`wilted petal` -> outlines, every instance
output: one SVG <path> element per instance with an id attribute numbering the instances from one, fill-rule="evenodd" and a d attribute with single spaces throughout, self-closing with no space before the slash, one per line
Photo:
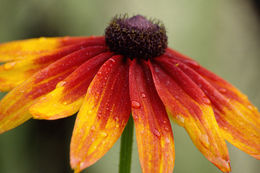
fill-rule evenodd
<path id="1" fill-rule="evenodd" d="M 29 79 L 14 89 L 5 96 L 0 102 L 0 134 L 19 125 L 31 117 L 28 110 L 31 105 L 36 102 L 37 98 L 42 96 L 53 90 L 58 82 L 64 79 L 71 73 L 79 66 L 90 58 L 106 50 L 107 49 L 101 46 L 97 46 L 95 47 L 91 47 L 80 50 L 74 53 L 64 57 L 34 75 Z"/>
<path id="2" fill-rule="evenodd" d="M 86 94 L 89 85 L 92 80 L 103 63 L 114 54 L 109 52 L 107 53 L 103 53 L 96 56 L 89 60 L 83 64 L 70 75 L 56 86 L 56 89 L 51 92 L 39 100 L 31 107 L 30 106 L 30 111 L 34 118 L 41 119 L 56 119 L 66 117 L 72 115 L 77 112 L 82 104 L 83 99 Z"/>
<path id="3" fill-rule="evenodd" d="M 179 124 L 184 127 L 190 136 L 193 142 L 202 153 L 203 155 L 220 169 L 224 172 L 230 172 L 229 157 L 228 152 L 225 141 L 221 134 L 217 123 L 215 119 L 213 111 L 209 100 L 197 85 L 186 75 L 179 68 L 179 63 L 170 63 L 168 59 L 163 56 L 158 58 L 156 62 L 150 63 L 150 68 L 151 68 L 155 85 L 161 99 L 166 107 L 167 111 L 174 119 Z"/>
<path id="4" fill-rule="evenodd" d="M 12 89 L 17 86 L 23 82 L 35 73 L 40 70 L 46 67 L 50 64 L 67 55 L 84 48 L 95 45 L 104 45 L 104 39 L 101 37 L 90 37 L 83 39 L 85 41 L 79 41 L 79 38 L 77 39 L 79 43 L 75 42 L 76 38 L 72 39 L 63 39 L 63 47 L 39 53 L 37 54 L 31 51 L 37 51 L 35 50 L 26 50 L 29 52 L 23 51 L 23 52 L 29 53 L 24 58 L 16 59 L 9 61 L 4 64 L 0 66 L 0 91 L 7 91 Z M 25 47 L 24 49 L 30 47 L 25 45 L 29 44 L 26 42 L 36 42 L 35 44 L 40 46 L 41 41 L 19 41 L 18 40 L 19 44 L 10 43 L 6 43 L 6 48 L 9 44 L 13 45 L 20 45 L 21 49 Z M 73 41 L 78 44 L 71 45 Z M 0 50 L 0 56 L 5 54 L 1 54 Z M 25 42 L 24 45 L 21 43 Z M 29 54 L 30 52 L 33 53 Z M 67 40 L 67 42 L 64 41 Z M 61 43 L 61 38 L 60 41 Z"/>
<path id="5" fill-rule="evenodd" d="M 71 156 L 71 166 L 77 172 L 93 164 L 99 159 L 110 149 L 120 136 L 128 120 L 130 113 L 129 85 L 128 82 L 128 65 L 121 56 L 114 56 L 107 61 L 100 69 L 88 88 L 88 90 L 82 106 L 79 111 L 72 136 L 70 158 Z"/>
<path id="6" fill-rule="evenodd" d="M 143 172 L 144 173 L 172 173 L 174 166 L 174 143 L 173 136 L 170 123 L 166 112 L 164 106 L 159 97 L 155 89 L 153 81 L 150 70 L 146 64 L 139 64 L 134 60 L 130 67 L 129 84 L 130 82 L 130 93 L 132 108 L 132 112 L 135 124 L 139 156 Z"/>

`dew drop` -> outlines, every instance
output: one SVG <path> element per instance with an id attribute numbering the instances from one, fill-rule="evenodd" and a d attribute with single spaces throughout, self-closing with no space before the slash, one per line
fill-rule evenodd
<path id="1" fill-rule="evenodd" d="M 163 119 L 165 120 L 162 120 L 162 122 L 163 124 L 167 124 L 167 120 Z"/>
<path id="2" fill-rule="evenodd" d="M 114 117 L 114 119 L 117 123 L 119 121 L 119 117 L 115 116 L 117 117 Z"/>
<path id="3" fill-rule="evenodd" d="M 63 104 L 66 105 L 69 103 L 66 101 L 64 101 Z"/>
<path id="4" fill-rule="evenodd" d="M 18 91 L 21 93 L 24 93 L 26 91 L 22 89 Z"/>
<path id="5" fill-rule="evenodd" d="M 96 74 L 101 75 L 103 73 L 100 71 Z"/>
<path id="6" fill-rule="evenodd" d="M 209 140 L 207 135 L 201 135 L 200 138 L 203 143 L 206 147 L 209 147 L 210 143 L 209 145 Z"/>
<path id="7" fill-rule="evenodd" d="M 183 116 L 179 115 L 177 115 L 176 118 L 182 123 L 186 122 L 185 121 L 185 118 Z"/>
<path id="8" fill-rule="evenodd" d="M 169 127 L 166 126 L 163 128 L 167 131 L 171 130 L 169 128 Z"/>
<path id="9" fill-rule="evenodd" d="M 98 118 L 102 118 L 102 114 L 99 110 L 99 113 L 97 115 Z"/>
<path id="10" fill-rule="evenodd" d="M 133 109 L 134 108 L 137 109 L 141 107 L 141 104 L 139 102 L 135 101 L 131 101 L 131 105 Z"/>
<path id="11" fill-rule="evenodd" d="M 64 86 L 67 82 L 66 81 L 62 81 L 58 83 L 56 87 L 60 87 Z"/>
<path id="12" fill-rule="evenodd" d="M 250 111 L 254 110 L 254 107 L 250 105 L 246 106 L 248 107 L 248 109 L 252 110 Z"/>
<path id="13" fill-rule="evenodd" d="M 80 164 L 80 168 L 83 168 L 84 166 L 84 162 L 81 162 Z"/>
<path id="14" fill-rule="evenodd" d="M 106 137 L 109 135 L 105 132 L 100 132 L 101 136 Z"/>
<path id="15" fill-rule="evenodd" d="M 91 130 L 95 131 L 94 130 L 96 129 L 94 125 L 92 127 L 91 125 Z"/>
<path id="16" fill-rule="evenodd" d="M 88 112 L 88 114 L 92 114 L 94 112 L 90 109 Z"/>
<path id="17" fill-rule="evenodd" d="M 170 143 L 170 139 L 167 137 L 166 136 L 165 141 L 166 143 Z"/>
<path id="18" fill-rule="evenodd" d="M 138 119 L 138 115 L 136 114 L 132 114 L 134 120 L 137 120 Z"/>
<path id="19" fill-rule="evenodd" d="M 12 62 L 4 64 L 4 68 L 5 70 L 9 70 L 13 68 L 14 68 L 14 67 L 16 63 L 17 62 Z"/>
<path id="20" fill-rule="evenodd" d="M 156 129 L 152 129 L 154 130 L 152 131 L 155 136 L 160 137 L 161 136 L 160 132 Z"/>
<path id="21" fill-rule="evenodd" d="M 207 98 L 202 99 L 204 100 L 204 103 L 209 104 L 211 103 L 209 99 Z"/>
<path id="22" fill-rule="evenodd" d="M 111 60 L 114 64 L 115 62 L 116 61 L 112 58 L 110 58 L 110 62 Z"/>
<path id="23" fill-rule="evenodd" d="M 221 88 L 218 90 L 222 93 L 226 93 L 227 90 L 225 88 Z"/>
<path id="24" fill-rule="evenodd" d="M 142 98 L 146 98 L 146 96 L 143 92 L 141 95 Z"/>

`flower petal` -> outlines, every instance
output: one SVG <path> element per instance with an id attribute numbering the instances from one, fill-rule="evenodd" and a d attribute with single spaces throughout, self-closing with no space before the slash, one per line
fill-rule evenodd
<path id="1" fill-rule="evenodd" d="M 88 37 L 90 38 L 86 38 L 82 41 L 76 44 L 63 47 L 42 53 L 36 54 L 28 54 L 27 58 L 10 61 L 5 64 L 0 66 L 0 91 L 7 91 L 12 89 L 20 84 L 31 76 L 36 72 L 46 67 L 50 64 L 63 57 L 76 51 L 84 48 L 89 46 L 98 45 L 104 45 L 104 39 L 101 37 Z M 74 43 L 72 39 L 68 39 L 66 43 L 67 44 L 63 43 L 63 45 L 66 45 Z M 24 41 L 26 42 L 31 42 L 29 41 Z M 0 57 L 1 55 L 1 50 L 0 52 Z M 76 37 L 74 41 L 75 42 Z M 7 45 L 9 44 L 8 42 Z"/>
<path id="2" fill-rule="evenodd" d="M 241 93 L 234 87 L 222 80 L 215 77 L 216 81 L 206 77 L 205 79 L 197 73 L 188 67 L 183 66 L 183 71 L 189 75 L 196 83 L 200 83 L 201 89 L 205 92 L 212 103 L 215 111 L 215 116 L 225 138 L 228 141 L 235 146 L 247 153 L 260 160 L 260 114 L 257 110 L 248 100 L 246 96 Z M 200 71 L 207 71 L 203 67 Z M 207 77 L 209 74 L 214 75 L 211 73 L 209 71 Z"/>
<path id="3" fill-rule="evenodd" d="M 67 77 L 71 73 L 80 65 L 90 58 L 106 50 L 106 48 L 101 46 L 97 46 L 93 47 L 89 47 L 78 51 L 74 53 L 64 57 L 34 75 L 26 81 L 17 87 L 5 96 L 0 102 L 0 134 L 19 125 L 30 118 L 31 118 L 28 109 L 32 104 L 36 102 L 37 98 L 41 97 L 54 89 L 57 83 Z"/>
<path id="4" fill-rule="evenodd" d="M 94 163 L 99 159 L 110 149 L 120 136 L 128 120 L 130 113 L 129 85 L 128 82 L 128 65 L 122 56 L 114 56 L 107 61 L 100 69 L 88 88 L 88 90 L 82 106 L 78 114 L 72 137 L 71 146 L 71 167 L 77 172 L 78 172 Z"/>
<path id="5" fill-rule="evenodd" d="M 28 58 L 47 53 L 59 48 L 70 45 L 86 41 L 90 38 L 98 38 L 99 40 L 99 37 L 59 37 L 47 38 L 44 37 L 40 38 L 28 39 L 26 40 L 14 41 L 6 43 L 0 44 L 0 62 L 5 62 L 15 60 Z"/>
<path id="6" fill-rule="evenodd" d="M 101 66 L 105 61 L 113 55 L 112 53 L 108 52 L 107 53 L 103 53 L 96 56 L 89 60 L 83 64 L 64 80 L 59 83 L 56 87 L 56 89 L 51 92 L 37 101 L 34 105 L 30 107 L 30 111 L 34 118 L 41 119 L 54 119 L 63 118 L 72 115 L 77 112 L 82 104 L 83 99 L 87 91 L 88 87 L 90 83 Z"/>
<path id="7" fill-rule="evenodd" d="M 220 169 L 224 172 L 229 172 L 230 168 L 228 151 L 224 139 L 221 134 L 217 123 L 214 116 L 214 113 L 211 107 L 210 102 L 203 92 L 200 89 L 188 76 L 179 69 L 179 64 L 170 63 L 169 59 L 162 56 L 155 61 L 157 62 L 150 63 L 150 68 L 151 68 L 155 85 L 161 99 L 166 107 L 167 111 L 174 119 L 179 124 L 184 127 L 190 136 L 193 142 L 206 158 L 214 164 Z"/>
<path id="8" fill-rule="evenodd" d="M 141 65 L 134 60 L 131 65 L 129 75 L 130 95 L 132 106 L 132 112 L 135 124 L 139 156 L 143 172 L 144 173 L 172 173 L 174 166 L 175 155 L 174 146 L 174 142 L 170 122 L 169 120 L 163 104 L 160 99 L 155 89 L 153 81 L 151 74 L 147 65 L 143 63 Z"/>
<path id="9" fill-rule="evenodd" d="M 257 159 L 260 159 L 260 114 L 255 106 L 251 104 L 246 96 L 233 86 L 224 80 L 213 73 L 202 67 L 197 63 L 193 60 L 189 60 L 194 62 L 188 64 L 188 61 L 182 59 L 189 59 L 175 51 L 171 51 L 169 56 L 176 58 L 184 63 L 179 67 L 200 87 L 211 101 L 214 110 L 215 116 L 223 135 L 226 140 L 243 151 L 249 154 Z"/>

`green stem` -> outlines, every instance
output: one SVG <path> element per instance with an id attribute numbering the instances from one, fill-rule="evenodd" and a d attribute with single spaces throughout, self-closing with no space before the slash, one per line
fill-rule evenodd
<path id="1" fill-rule="evenodd" d="M 119 173 L 130 173 L 131 171 L 131 159 L 132 153 L 133 135 L 133 120 L 131 115 L 129 119 L 129 120 L 125 128 L 121 137 L 120 155 L 119 169 Z"/>

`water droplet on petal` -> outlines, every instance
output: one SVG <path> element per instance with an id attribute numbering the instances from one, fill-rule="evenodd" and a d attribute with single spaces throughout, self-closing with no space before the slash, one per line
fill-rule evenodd
<path id="1" fill-rule="evenodd" d="M 141 104 L 139 102 L 135 101 L 131 101 L 131 105 L 133 109 L 134 108 L 137 109 L 141 107 Z"/>
<path id="2" fill-rule="evenodd" d="M 100 71 L 96 74 L 101 75 L 103 73 Z"/>
<path id="3" fill-rule="evenodd" d="M 143 92 L 141 95 L 142 98 L 146 98 L 146 96 Z"/>
<path id="4" fill-rule="evenodd" d="M 80 164 L 80 168 L 83 168 L 84 166 L 84 162 L 81 162 Z"/>
<path id="5" fill-rule="evenodd" d="M 13 68 L 14 68 L 14 67 L 16 63 L 17 62 L 12 62 L 4 64 L 4 68 L 5 70 L 9 70 Z"/>
<path id="6" fill-rule="evenodd" d="M 167 120 L 164 120 L 162 121 L 164 125 L 165 124 L 167 123 Z"/>
<path id="7" fill-rule="evenodd" d="M 203 144 L 207 147 L 209 147 L 210 144 L 209 143 L 208 135 L 204 134 L 206 135 L 201 135 L 200 138 L 202 143 L 203 141 Z"/>
<path id="8" fill-rule="evenodd" d="M 110 58 L 110 62 L 111 60 L 114 64 L 115 62 L 116 61 L 112 58 Z"/>
<path id="9" fill-rule="evenodd" d="M 161 136 L 160 132 L 156 129 L 153 129 L 152 131 L 155 136 L 160 137 Z"/>
<path id="10" fill-rule="evenodd" d="M 185 121 L 185 118 L 183 116 L 179 115 L 177 115 L 176 118 L 182 123 L 186 122 Z"/>
<path id="11" fill-rule="evenodd" d="M 100 132 L 101 136 L 106 137 L 109 135 L 105 132 Z"/>
<path id="12" fill-rule="evenodd" d="M 102 118 L 102 112 L 100 110 L 97 115 L 98 118 Z"/>
<path id="13" fill-rule="evenodd" d="M 209 99 L 208 98 L 204 98 L 204 103 L 209 104 L 211 103 Z"/>
<path id="14" fill-rule="evenodd" d="M 169 131 L 171 129 L 167 126 L 166 126 L 163 128 L 167 131 Z"/>
<path id="15" fill-rule="evenodd" d="M 94 112 L 90 109 L 88 112 L 88 114 L 92 114 Z"/>
<path id="16" fill-rule="evenodd" d="M 255 108 L 254 106 L 250 105 L 246 106 L 249 107 L 247 108 L 253 111 Z"/>
<path id="17" fill-rule="evenodd" d="M 117 123 L 119 121 L 119 117 L 115 116 L 117 117 L 114 117 L 114 119 Z"/>
<path id="18" fill-rule="evenodd" d="M 64 86 L 67 82 L 65 81 L 60 81 L 57 85 L 56 87 L 60 87 Z"/>
<path id="19" fill-rule="evenodd" d="M 138 115 L 136 114 L 132 114 L 134 120 L 137 120 L 138 119 Z"/>
<path id="20" fill-rule="evenodd" d="M 96 129 L 94 125 L 92 127 L 91 125 L 91 130 L 95 131 L 94 130 Z"/>
<path id="21" fill-rule="evenodd" d="M 222 93 L 226 93 L 227 90 L 224 88 L 220 88 L 219 91 L 220 92 Z"/>
<path id="22" fill-rule="evenodd" d="M 165 141 L 166 143 L 170 143 L 170 139 L 167 137 L 166 136 Z"/>

